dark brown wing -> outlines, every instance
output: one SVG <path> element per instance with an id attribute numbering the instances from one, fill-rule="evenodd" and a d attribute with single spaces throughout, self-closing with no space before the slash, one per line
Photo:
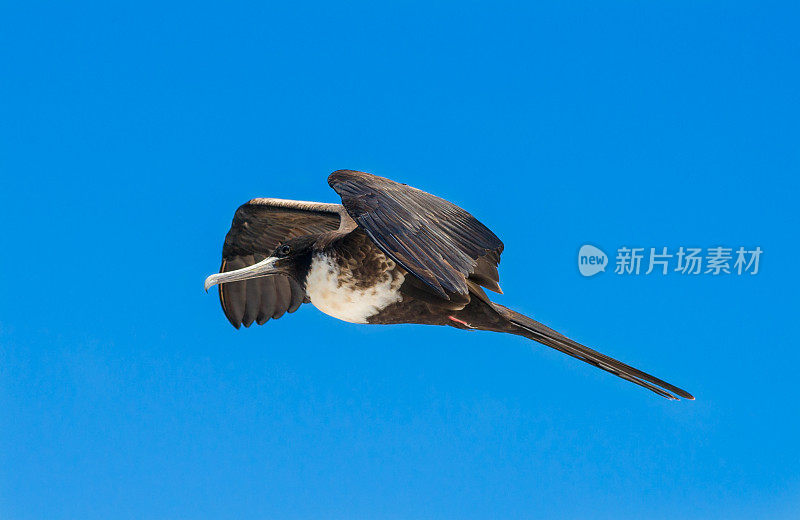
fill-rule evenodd
<path id="1" fill-rule="evenodd" d="M 340 225 L 341 206 L 337 204 L 314 203 L 276 199 L 253 199 L 237 209 L 223 246 L 221 272 L 231 271 L 252 265 L 268 257 L 280 243 L 288 239 L 311 234 L 319 234 L 336 230 Z M 304 289 L 293 279 L 284 275 L 277 275 L 243 281 L 221 284 L 219 290 L 221 305 L 228 320 L 237 328 L 243 325 L 248 328 L 254 321 L 261 325 L 271 318 L 278 319 L 286 312 L 292 313 L 305 301 Z"/>
<path id="2" fill-rule="evenodd" d="M 343 205 L 353 219 L 383 251 L 404 268 L 418 278 L 437 295 L 448 300 L 468 300 L 467 276 L 490 290 L 500 291 L 497 267 L 504 244 L 486 227 L 466 211 L 445 200 L 409 186 L 367 173 L 341 169 L 328 177 L 329 185 L 341 196 Z"/>

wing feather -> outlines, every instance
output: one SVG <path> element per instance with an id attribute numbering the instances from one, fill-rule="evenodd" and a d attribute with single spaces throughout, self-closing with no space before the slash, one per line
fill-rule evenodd
<path id="1" fill-rule="evenodd" d="M 341 197 L 344 208 L 357 225 L 365 231 L 381 250 L 432 289 L 434 293 L 447 300 L 461 300 L 469 294 L 467 279 L 474 274 L 476 283 L 499 293 L 499 278 L 496 267 L 504 246 L 497 236 L 465 210 L 445 200 L 409 186 L 367 173 L 340 169 L 329 176 L 328 183 Z"/>
<path id="2" fill-rule="evenodd" d="M 311 234 L 321 234 L 353 225 L 341 205 L 290 200 L 261 198 L 252 200 L 237 209 L 223 245 L 221 273 L 247 267 L 269 256 L 279 244 L 289 239 Z M 278 319 L 286 313 L 296 311 L 307 297 L 302 287 L 296 282 L 283 275 L 276 276 L 223 284 L 219 286 L 221 305 L 228 320 L 238 329 L 241 325 L 248 327 L 254 322 L 262 325 L 270 319 Z"/>

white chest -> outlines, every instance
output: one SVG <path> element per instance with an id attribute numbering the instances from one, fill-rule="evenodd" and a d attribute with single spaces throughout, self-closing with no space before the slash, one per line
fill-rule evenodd
<path id="1" fill-rule="evenodd" d="M 351 283 L 342 282 L 349 278 L 350 272 L 343 275 L 338 265 L 326 256 L 316 255 L 312 260 L 310 270 L 306 280 L 306 292 L 312 304 L 323 313 L 344 321 L 354 323 L 366 323 L 367 319 L 393 303 L 400 301 L 402 297 L 399 288 L 403 281 L 403 276 L 387 272 L 376 280 L 376 283 L 368 287 L 357 287 Z"/>

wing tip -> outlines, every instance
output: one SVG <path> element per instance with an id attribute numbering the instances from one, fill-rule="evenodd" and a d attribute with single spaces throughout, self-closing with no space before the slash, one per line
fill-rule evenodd
<path id="1" fill-rule="evenodd" d="M 231 325 L 236 329 L 239 330 L 241 326 L 241 323 L 236 321 L 230 317 L 228 317 L 228 320 Z"/>

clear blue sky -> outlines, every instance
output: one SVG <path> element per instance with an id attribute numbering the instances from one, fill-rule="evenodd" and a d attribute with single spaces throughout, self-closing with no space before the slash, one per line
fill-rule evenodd
<path id="1" fill-rule="evenodd" d="M 797 208 L 800 129 L 798 10 L 787 3 L 572 3 L 555 6 L 463 2 L 352 4 L 141 2 L 122 4 L 7 2 L 0 9 L 0 215 L 3 223 L 0 285 L 0 515 L 3 519 L 498 518 L 794 519 L 800 506 L 800 420 L 797 331 Z M 671 402 L 522 338 L 415 326 L 369 327 L 337 322 L 308 306 L 267 326 L 236 331 L 226 322 L 214 293 L 204 294 L 202 280 L 218 267 L 222 241 L 236 206 L 257 195 L 336 202 L 325 176 L 339 168 L 362 169 L 414 185 L 466 207 L 505 240 L 498 301 L 693 392 L 696 402 Z M 764 251 L 757 276 L 579 276 L 575 255 L 586 242 L 612 253 L 618 246 L 760 246 Z"/>

